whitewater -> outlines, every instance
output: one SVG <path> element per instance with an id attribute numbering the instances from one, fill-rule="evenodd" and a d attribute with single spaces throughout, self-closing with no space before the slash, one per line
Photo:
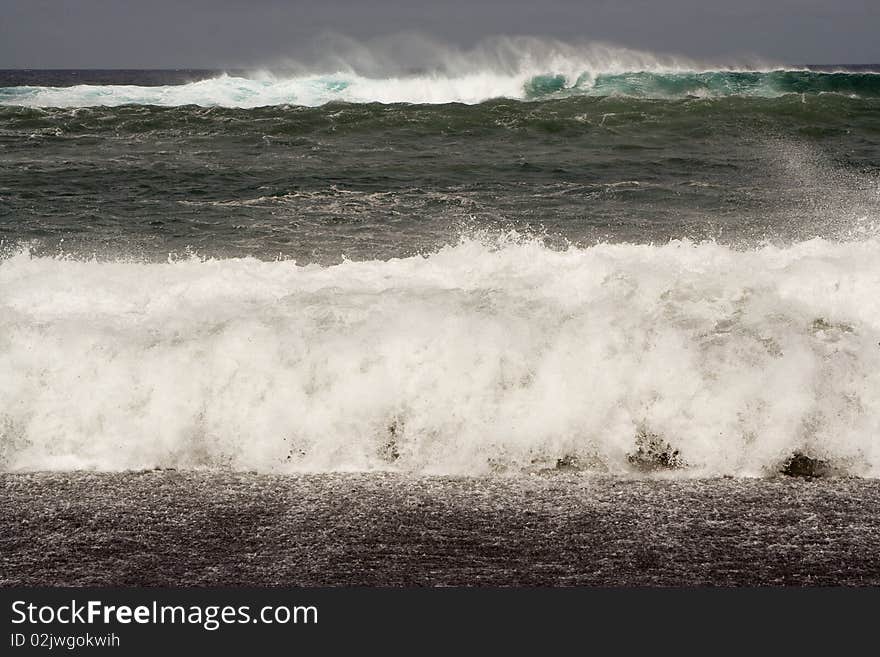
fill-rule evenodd
<path id="1" fill-rule="evenodd" d="M 876 477 L 880 471 L 880 299 L 880 241 L 833 242 L 818 238 L 784 247 L 737 249 L 716 243 L 614 244 L 552 249 L 536 238 L 471 236 L 436 252 L 407 258 L 303 266 L 291 261 L 184 259 L 165 263 L 103 262 L 17 253 L 0 261 L 0 456 L 4 470 L 172 468 L 227 468 L 268 472 L 383 470 L 436 474 L 533 472 L 567 466 L 594 472 L 644 474 L 653 465 L 640 457 L 657 448 L 676 455 L 661 462 L 666 476 L 772 476 L 795 453 L 821 460 L 837 473 Z"/>
<path id="2" fill-rule="evenodd" d="M 665 99 L 740 96 L 770 98 L 802 93 L 833 93 L 866 98 L 880 97 L 880 76 L 874 67 L 803 67 L 758 60 L 722 64 L 595 43 L 571 44 L 544 39 L 503 37 L 484 41 L 471 49 L 452 48 L 427 41 L 367 46 L 350 42 L 330 44 L 334 47 L 309 62 L 284 62 L 263 70 L 191 74 L 174 84 L 106 84 L 78 83 L 75 77 L 62 86 L 32 84 L 0 85 L 0 105 L 31 107 L 113 107 L 127 105 L 251 108 L 287 105 L 315 107 L 330 103 L 477 104 L 491 99 L 532 100 L 578 96 L 596 97 L 613 96 Z"/>
<path id="3" fill-rule="evenodd" d="M 880 74 L 872 72 L 821 72 L 796 69 L 769 71 L 643 71 L 562 73 L 553 71 L 506 74 L 489 71 L 479 71 L 455 77 L 440 74 L 386 78 L 369 78 L 346 72 L 288 78 L 265 73 L 247 77 L 225 74 L 184 84 L 156 86 L 117 85 L 75 85 L 68 87 L 25 86 L 0 88 L 0 104 L 31 107 L 93 107 L 129 105 L 180 106 L 190 105 L 247 108 L 281 105 L 318 106 L 333 102 L 355 103 L 474 104 L 497 98 L 532 100 L 578 96 L 628 96 L 642 98 L 724 97 L 733 95 L 772 98 L 794 93 L 836 93 L 872 98 L 880 96 Z"/>

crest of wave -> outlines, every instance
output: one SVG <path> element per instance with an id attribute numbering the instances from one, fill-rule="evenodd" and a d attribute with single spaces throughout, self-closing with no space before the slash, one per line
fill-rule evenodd
<path id="1" fill-rule="evenodd" d="M 668 72 L 769 68 L 767 63 L 743 62 L 733 66 L 629 49 L 602 43 L 573 43 L 529 37 L 498 37 L 484 41 L 471 48 L 452 47 L 417 35 L 403 35 L 365 43 L 337 36 L 319 38 L 307 54 L 296 60 L 283 60 L 247 74 L 237 73 L 180 85 L 149 87 L 126 85 L 82 85 L 60 88 L 23 86 L 2 101 L 7 104 L 68 107 L 133 104 L 175 106 L 192 104 L 208 106 L 253 107 L 288 104 L 318 106 L 331 101 L 397 103 L 476 103 L 492 98 L 523 98 L 527 83 L 537 76 L 560 76 L 565 87 L 591 84 L 597 75 L 633 72 Z"/>
<path id="2" fill-rule="evenodd" d="M 255 78 L 282 84 L 292 78 L 316 81 L 330 79 L 346 86 L 331 90 L 340 93 L 337 99 L 358 102 L 454 102 L 475 103 L 494 97 L 522 98 L 527 83 L 537 76 L 561 76 L 568 87 L 590 83 L 597 75 L 633 72 L 669 73 L 714 70 L 766 70 L 774 67 L 767 62 L 745 61 L 725 65 L 676 55 L 655 53 L 599 42 L 574 43 L 535 37 L 494 37 L 482 41 L 472 48 L 453 47 L 419 35 L 401 35 L 365 43 L 331 34 L 317 41 L 311 56 L 295 62 L 283 61 L 271 67 L 272 73 L 265 70 L 255 74 Z"/>

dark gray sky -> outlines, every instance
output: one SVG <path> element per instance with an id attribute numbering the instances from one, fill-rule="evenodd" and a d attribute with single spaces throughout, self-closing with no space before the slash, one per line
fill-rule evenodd
<path id="1" fill-rule="evenodd" d="M 314 0 L 0 0 L 0 68 L 209 68 L 269 66 L 285 59 L 305 59 L 316 50 L 315 35 L 332 31 L 361 41 L 380 40 L 390 34 L 417 31 L 454 46 L 469 47 L 484 37 L 494 35 L 538 35 L 573 41 L 599 40 L 645 50 L 719 59 L 753 54 L 784 63 L 880 63 L 880 0 Z"/>

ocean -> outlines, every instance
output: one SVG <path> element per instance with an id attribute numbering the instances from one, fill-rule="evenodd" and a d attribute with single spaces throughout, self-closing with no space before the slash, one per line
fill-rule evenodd
<path id="1" fill-rule="evenodd" d="M 498 523 L 553 498 L 553 486 L 572 487 L 573 507 L 604 523 L 615 485 L 636 486 L 620 502 L 627 513 L 713 507 L 751 495 L 768 509 L 766 532 L 780 531 L 793 498 L 801 507 L 831 498 L 875 498 L 880 448 L 880 67 L 704 68 L 651 61 L 594 63 L 523 58 L 518 64 L 380 74 L 349 71 L 0 71 L 0 469 L 6 500 L 35 523 L 46 509 L 22 503 L 30 496 L 62 509 L 58 482 L 70 482 L 99 509 L 135 511 L 131 476 L 148 472 L 172 498 L 250 484 L 251 504 L 274 491 L 306 490 L 322 515 L 329 495 L 408 505 L 406 491 L 430 490 L 464 512 L 499 486 Z M 862 531 L 837 544 L 835 555 L 857 564 L 844 573 L 828 558 L 820 568 L 747 575 L 741 553 L 738 575 L 713 567 L 662 571 L 662 552 L 642 528 L 625 540 L 656 556 L 588 577 L 574 543 L 548 578 L 488 569 L 423 578 L 411 557 L 400 573 L 368 578 L 340 567 L 309 583 L 877 583 L 880 576 Z M 34 560 L 21 531 L 5 557 L 5 583 L 121 581 L 17 570 Z M 282 582 L 239 564 L 235 577 L 210 582 Z M 697 537 L 713 530 L 703 514 L 686 519 Z M 338 510 L 355 526 L 376 511 Z M 748 532 L 711 556 L 754 539 Z M 559 529 L 558 509 L 540 521 Z"/>

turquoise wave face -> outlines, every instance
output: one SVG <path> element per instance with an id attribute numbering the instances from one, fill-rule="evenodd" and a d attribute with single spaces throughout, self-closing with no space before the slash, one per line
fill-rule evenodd
<path id="1" fill-rule="evenodd" d="M 795 93 L 833 93 L 870 98 L 880 97 L 880 73 L 826 73 L 810 71 L 773 71 L 769 72 L 693 72 L 671 73 L 633 72 L 616 74 L 582 75 L 571 85 L 560 75 L 537 75 L 526 83 L 524 90 L 526 98 L 537 99 L 555 95 L 628 96 L 647 98 L 670 98 L 742 96 L 775 97 Z"/>
<path id="2" fill-rule="evenodd" d="M 566 91 L 568 86 L 566 77 L 562 75 L 541 75 L 531 78 L 524 86 L 524 90 L 526 98 L 540 98 L 560 93 Z M 572 89 L 577 89 L 577 84 Z"/>

